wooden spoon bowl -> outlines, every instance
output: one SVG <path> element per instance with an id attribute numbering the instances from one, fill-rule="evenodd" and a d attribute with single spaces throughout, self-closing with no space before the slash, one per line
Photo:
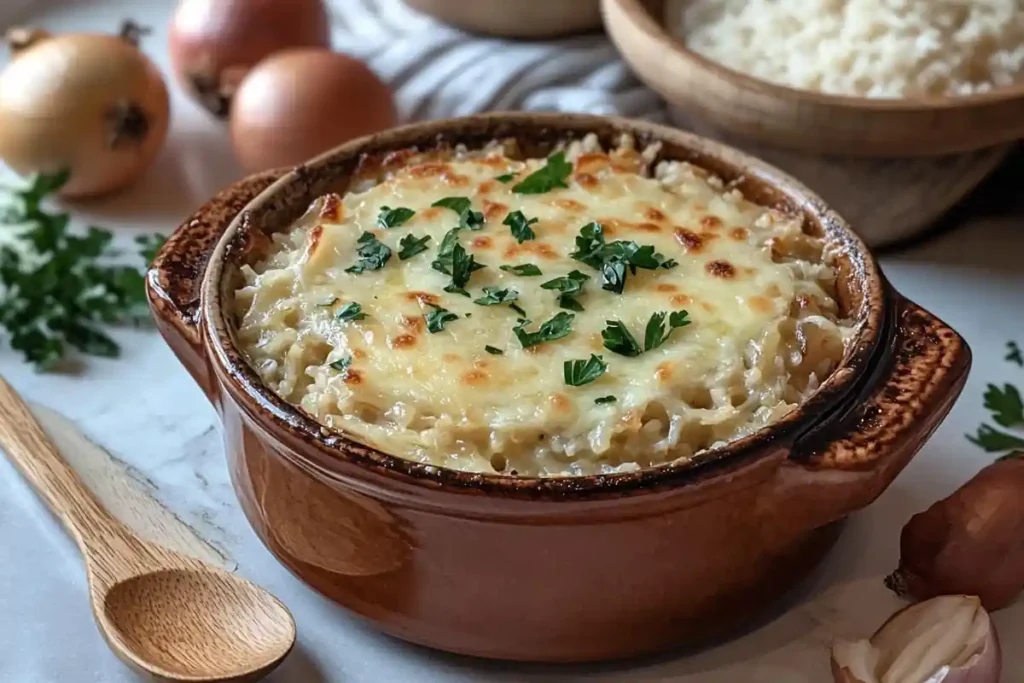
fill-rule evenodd
<path id="1" fill-rule="evenodd" d="M 805 152 L 860 157 L 928 156 L 976 150 L 1024 138 L 1024 83 L 978 95 L 896 99 L 878 99 L 830 95 L 776 85 L 724 67 L 689 50 L 666 29 L 664 18 L 665 0 L 601 0 L 607 32 L 640 79 L 674 105 L 722 131 L 747 140 Z"/>
<path id="2" fill-rule="evenodd" d="M 21 398 L 4 380 L 0 379 L 0 443 L 8 456 L 69 530 L 84 555 L 94 618 L 113 652 L 130 666 L 164 682 L 240 683 L 259 680 L 274 669 L 293 648 L 296 634 L 294 621 L 284 605 L 258 586 L 216 567 L 141 539 L 111 515 L 97 501 L 63 459 Z"/>

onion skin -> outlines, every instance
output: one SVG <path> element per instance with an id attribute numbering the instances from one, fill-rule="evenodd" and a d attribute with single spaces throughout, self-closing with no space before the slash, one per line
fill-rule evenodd
<path id="1" fill-rule="evenodd" d="M 900 563 L 897 570 L 886 579 L 886 585 L 903 597 L 921 600 L 944 594 L 978 595 L 987 611 L 995 611 L 1011 604 L 1024 587 L 1024 457 L 1009 457 L 986 467 L 949 497 L 934 504 L 924 512 L 914 515 L 902 530 Z"/>
<path id="2" fill-rule="evenodd" d="M 169 38 L 171 61 L 178 80 L 188 93 L 215 116 L 224 118 L 228 116 L 233 95 L 241 80 L 252 67 L 269 56 L 291 48 L 330 47 L 330 28 L 328 15 L 322 0 L 181 0 L 173 18 Z"/>
<path id="3" fill-rule="evenodd" d="M 232 143 L 241 165 L 250 172 L 298 165 L 349 140 L 381 131 L 396 124 L 397 116 L 391 91 L 366 65 L 348 56 L 323 50 L 304 49 L 285 52 L 267 59 L 251 71 L 237 91 L 230 122 Z"/>
<path id="4" fill-rule="evenodd" d="M 68 198 L 93 197 L 118 190 L 134 182 L 154 161 L 166 138 L 169 119 L 169 95 L 158 69 L 131 43 L 117 36 L 89 34 L 70 34 L 39 38 L 20 51 L 0 75 L 0 157 L 19 175 L 70 170 L 70 178 L 59 194 Z"/>

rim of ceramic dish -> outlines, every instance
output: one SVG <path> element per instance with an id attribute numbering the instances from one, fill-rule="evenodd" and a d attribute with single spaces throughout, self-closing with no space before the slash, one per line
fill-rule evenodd
<path id="1" fill-rule="evenodd" d="M 622 9 L 632 15 L 646 34 L 666 48 L 691 61 L 713 75 L 736 84 L 749 91 L 822 105 L 877 112 L 923 112 L 982 107 L 999 102 L 1024 98 L 1024 81 L 996 88 L 989 91 L 960 96 L 949 95 L 906 98 L 871 98 L 849 95 L 831 94 L 801 89 L 757 78 L 731 68 L 704 56 L 688 47 L 668 30 L 663 17 L 659 18 L 642 0 L 609 0 L 620 3 Z"/>
<path id="2" fill-rule="evenodd" d="M 256 422 L 270 420 L 280 431 L 323 454 L 313 464 L 330 472 L 347 463 L 426 486 L 520 497 L 538 496 L 579 499 L 592 494 L 619 494 L 665 484 L 696 483 L 747 464 L 771 452 L 781 439 L 792 439 L 820 423 L 872 374 L 887 324 L 890 290 L 869 252 L 845 221 L 804 185 L 780 171 L 733 148 L 668 126 L 623 118 L 577 114 L 495 113 L 409 125 L 352 141 L 286 173 L 255 198 L 235 217 L 213 252 L 203 278 L 201 319 L 207 352 L 217 364 L 239 404 Z M 638 149 L 657 141 L 664 145 L 660 159 L 681 159 L 709 169 L 750 196 L 756 188 L 757 200 L 775 196 L 773 204 L 800 213 L 823 230 L 830 245 L 843 255 L 847 272 L 841 276 L 860 296 L 860 308 L 856 316 L 858 331 L 841 364 L 806 401 L 774 424 L 718 448 L 705 450 L 693 458 L 623 473 L 538 477 L 470 472 L 417 462 L 378 450 L 341 431 L 329 429 L 267 388 L 236 346 L 233 335 L 234 325 L 221 301 L 228 296 L 224 265 L 233 257 L 243 262 L 249 234 L 263 230 L 262 220 L 273 222 L 269 232 L 285 228 L 308 208 L 309 203 L 333 185 L 336 189 L 367 158 L 416 147 L 423 150 L 458 144 L 474 149 L 496 139 L 515 138 L 520 144 L 545 147 L 594 132 L 604 144 L 625 132 L 635 136 Z"/>

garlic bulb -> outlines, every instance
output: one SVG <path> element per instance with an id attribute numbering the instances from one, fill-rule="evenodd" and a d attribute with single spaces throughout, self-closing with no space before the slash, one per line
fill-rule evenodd
<path id="1" fill-rule="evenodd" d="M 906 607 L 889 618 L 870 639 L 853 641 L 837 640 L 832 649 L 832 669 L 836 683 L 998 683 L 1001 669 L 998 637 L 988 615 L 977 596 L 941 596 Z"/>

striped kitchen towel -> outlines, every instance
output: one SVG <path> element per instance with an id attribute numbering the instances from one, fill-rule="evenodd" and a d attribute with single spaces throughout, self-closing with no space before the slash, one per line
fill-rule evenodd
<path id="1" fill-rule="evenodd" d="M 667 118 L 663 101 L 654 93 L 640 84 L 627 68 L 606 35 L 594 34 L 544 42 L 513 41 L 467 34 L 412 9 L 401 0 L 331 0 L 335 47 L 367 62 L 394 89 L 403 121 L 466 115 L 482 111 L 504 110 L 565 111 L 621 115 L 661 121 Z"/>

